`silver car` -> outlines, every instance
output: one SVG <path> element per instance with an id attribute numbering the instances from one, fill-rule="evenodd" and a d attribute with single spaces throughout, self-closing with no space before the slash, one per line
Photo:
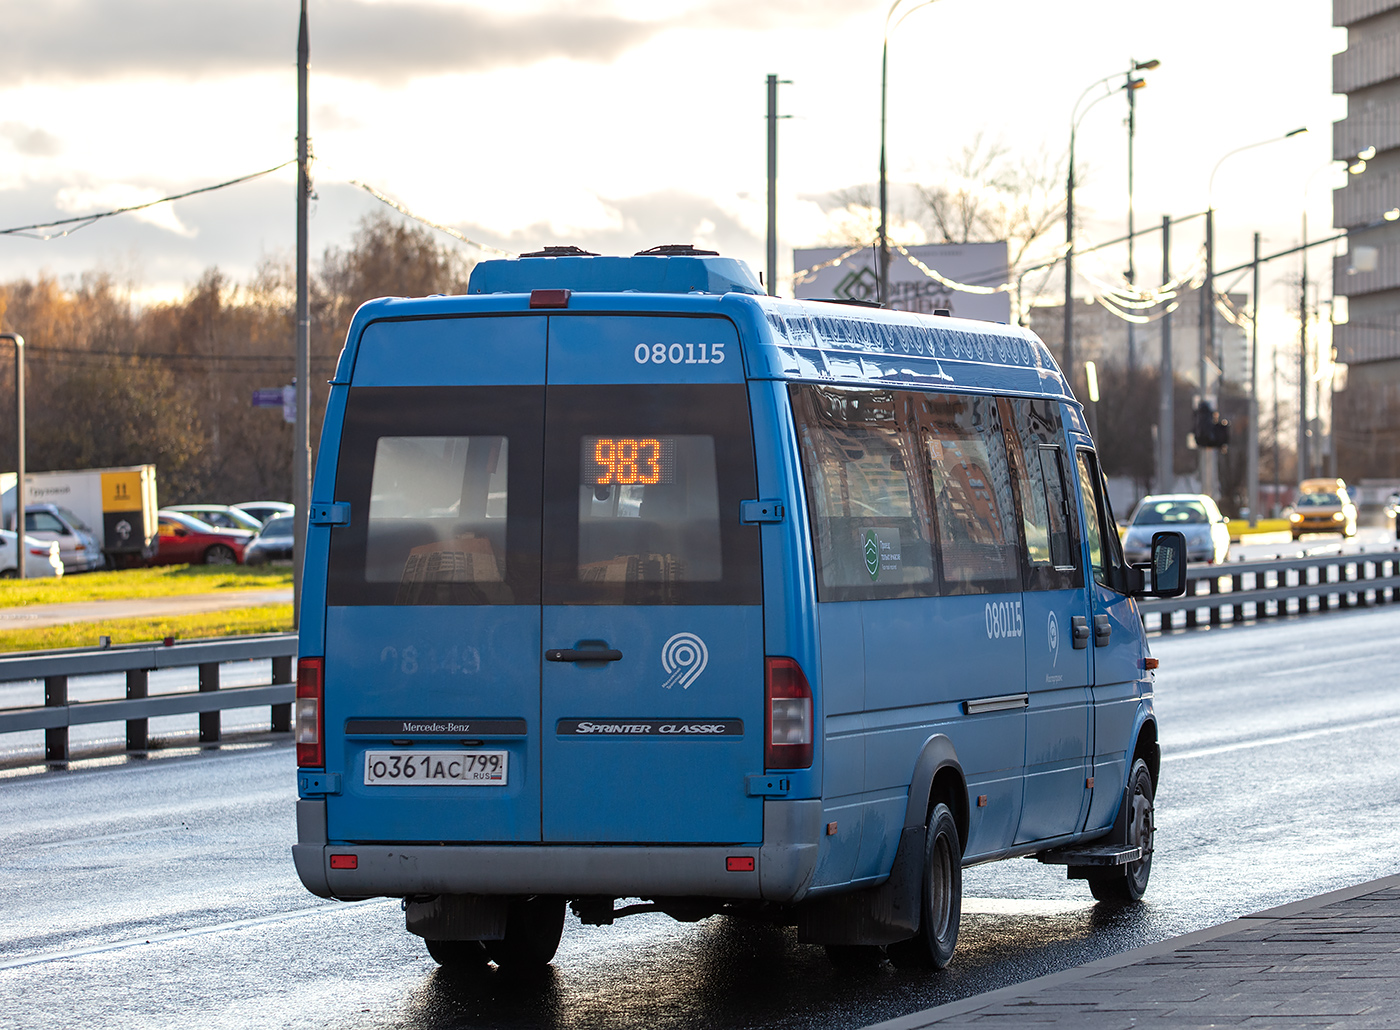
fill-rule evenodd
<path id="1" fill-rule="evenodd" d="M 1201 494 L 1171 494 L 1145 496 L 1135 510 L 1123 539 L 1124 555 L 1130 563 L 1149 561 L 1153 533 L 1171 530 L 1182 532 L 1186 540 L 1188 561 L 1218 564 L 1227 561 L 1230 543 L 1228 521 L 1211 497 Z"/>

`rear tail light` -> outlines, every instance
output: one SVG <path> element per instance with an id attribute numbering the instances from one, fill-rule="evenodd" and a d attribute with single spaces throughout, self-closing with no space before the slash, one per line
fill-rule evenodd
<path id="1" fill-rule="evenodd" d="M 325 764 L 323 723 L 324 659 L 320 657 L 302 658 L 298 660 L 295 711 L 295 737 L 298 768 L 323 768 Z"/>
<path id="2" fill-rule="evenodd" d="M 799 664 L 791 658 L 770 656 L 765 659 L 765 695 L 766 723 L 765 767 L 772 769 L 810 768 L 813 758 L 814 721 L 811 689 Z"/>

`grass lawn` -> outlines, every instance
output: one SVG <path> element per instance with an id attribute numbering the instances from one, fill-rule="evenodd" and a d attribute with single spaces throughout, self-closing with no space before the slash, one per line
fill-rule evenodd
<path id="1" fill-rule="evenodd" d="M 0 580 L 0 608 L 105 600 L 119 600 L 292 587 L 292 567 L 288 564 L 268 566 L 176 566 L 93 572 L 53 578 Z M 96 647 L 101 636 L 109 636 L 113 644 L 159 641 L 170 635 L 183 640 L 292 631 L 292 607 L 289 603 L 166 617 L 145 617 L 75 622 L 58 626 L 0 630 L 0 652 Z"/>
<path id="2" fill-rule="evenodd" d="M 292 604 L 283 604 L 168 617 L 135 618 L 77 622 L 54 626 L 29 629 L 0 630 L 0 652 L 10 652 L 69 648 L 98 647 L 101 636 L 109 636 L 113 644 L 152 642 L 171 636 L 184 640 L 268 633 L 288 632 L 292 631 Z"/>
<path id="3" fill-rule="evenodd" d="M 0 607 L 107 600 L 121 600 L 217 592 L 227 590 L 291 588 L 293 567 L 286 565 L 240 566 L 183 565 L 94 572 L 26 580 L 10 579 L 0 580 Z"/>

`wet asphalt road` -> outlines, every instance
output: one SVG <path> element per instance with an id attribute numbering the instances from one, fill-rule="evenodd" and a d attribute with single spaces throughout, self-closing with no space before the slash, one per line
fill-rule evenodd
<path id="1" fill-rule="evenodd" d="M 952 967 L 939 975 L 886 968 L 863 975 L 830 968 L 821 949 L 797 944 L 793 932 L 719 918 L 683 925 L 656 914 L 627 918 L 610 927 L 583 927 L 571 918 L 555 965 L 536 977 L 444 975 L 403 927 L 397 902 L 325 903 L 304 893 L 291 868 L 293 752 L 285 743 L 228 746 L 222 751 L 0 778 L 0 1024 L 17 1027 L 121 1026 L 456 1027 L 853 1027 L 1013 983 L 1280 903 L 1400 871 L 1400 779 L 1394 774 L 1394 739 L 1400 716 L 1393 661 L 1400 607 L 1185 633 L 1154 640 L 1164 755 L 1154 873 L 1145 903 L 1128 911 L 1095 906 L 1083 883 L 1064 880 L 1062 870 L 1021 859 L 967 870 L 962 933 Z"/>

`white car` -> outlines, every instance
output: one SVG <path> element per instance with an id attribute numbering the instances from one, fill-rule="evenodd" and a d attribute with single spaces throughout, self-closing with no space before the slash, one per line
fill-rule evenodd
<path id="1" fill-rule="evenodd" d="M 63 575 L 64 567 L 60 554 L 59 544 L 56 540 L 40 541 L 29 535 L 27 539 L 27 549 L 25 569 L 26 578 L 54 577 Z M 0 578 L 17 578 L 18 567 L 15 557 L 16 533 L 6 530 L 0 530 Z"/>
<path id="2" fill-rule="evenodd" d="M 95 534 L 84 521 L 67 507 L 47 503 L 26 505 L 25 530 L 27 538 L 46 542 L 52 540 L 58 543 L 65 569 L 69 573 L 95 570 L 103 566 L 105 559 Z"/>
<path id="3" fill-rule="evenodd" d="M 1188 561 L 1220 564 L 1227 560 L 1230 544 L 1229 519 L 1223 515 L 1212 498 L 1203 494 L 1170 494 L 1145 496 L 1135 510 L 1123 539 L 1124 555 L 1130 563 L 1149 561 L 1153 533 L 1170 530 L 1181 532 L 1186 540 Z"/>
<path id="4" fill-rule="evenodd" d="M 236 503 L 229 507 L 245 512 L 264 524 L 272 517 L 285 514 L 289 515 L 294 513 L 294 505 L 286 502 L 276 501 L 251 501 Z"/>

